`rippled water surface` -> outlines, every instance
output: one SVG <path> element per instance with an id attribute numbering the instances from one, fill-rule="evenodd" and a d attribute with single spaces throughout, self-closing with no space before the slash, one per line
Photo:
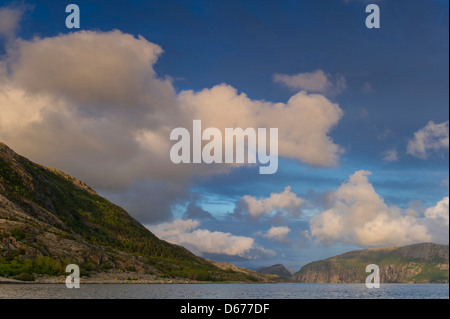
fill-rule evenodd
<path id="1" fill-rule="evenodd" d="M 92 299 L 96 298 L 107 299 L 111 298 L 130 299 L 200 299 L 204 298 L 213 299 L 332 299 L 344 299 L 348 298 L 357 299 L 363 298 L 402 299 L 436 299 L 449 298 L 449 284 L 381 284 L 380 288 L 369 289 L 363 284 L 302 284 L 294 283 L 292 284 L 102 284 L 82 284 L 79 289 L 69 289 L 63 284 L 8 284 L 0 285 L 0 298 L 42 298 L 46 299 L 61 298 L 77 299 L 82 298 Z"/>

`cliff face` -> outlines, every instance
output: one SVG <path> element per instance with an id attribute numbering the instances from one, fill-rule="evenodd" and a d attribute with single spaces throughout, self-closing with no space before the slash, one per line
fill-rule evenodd
<path id="1" fill-rule="evenodd" d="M 385 283 L 448 283 L 449 279 L 449 246 L 430 243 L 424 243 L 400 247 L 392 247 L 354 251 L 319 261 L 313 262 L 303 266 L 301 270 L 293 275 L 293 281 L 307 283 L 364 283 L 369 273 L 365 272 L 366 266 L 370 264 L 377 264 L 380 269 L 380 282 Z"/>

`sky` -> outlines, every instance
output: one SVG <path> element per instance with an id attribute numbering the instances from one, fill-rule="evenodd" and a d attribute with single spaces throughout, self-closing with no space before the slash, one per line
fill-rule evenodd
<path id="1" fill-rule="evenodd" d="M 25 1 L 0 1 L 0 140 L 20 154 L 45 165 L 58 168 L 86 182 L 102 195 L 123 207 L 133 216 L 161 238 L 186 247 L 199 256 L 255 269 L 280 263 L 294 270 L 309 262 L 356 249 L 430 242 L 448 244 L 449 197 L 449 38 L 448 1 L 440 0 L 399 2 L 382 0 L 294 1 L 215 1 L 73 1 L 80 7 L 80 29 L 67 29 L 65 2 Z M 261 175 L 257 164 L 175 164 L 170 161 L 171 130 L 177 127 L 191 128 L 194 119 L 201 119 L 203 128 L 278 128 L 279 163 L 276 174 Z M 380 29 L 366 28 L 366 5 L 376 3 L 380 9 Z"/>

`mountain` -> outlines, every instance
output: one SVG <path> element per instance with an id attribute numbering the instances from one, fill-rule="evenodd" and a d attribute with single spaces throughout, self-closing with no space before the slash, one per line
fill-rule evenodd
<path id="1" fill-rule="evenodd" d="M 268 281 L 261 276 L 232 271 L 225 271 L 208 261 L 196 256 L 183 247 L 171 244 L 159 239 L 124 210 L 101 196 L 83 182 L 58 170 L 37 164 L 17 154 L 4 144 L 0 143 L 0 277 L 5 277 L 31 280 L 35 277 L 61 276 L 66 275 L 65 268 L 68 264 L 78 264 L 82 275 L 96 276 L 104 280 L 113 278 L 120 280 L 143 278 L 150 280 L 165 279 L 179 279 L 209 281 L 244 281 L 249 282 Z"/>
<path id="2" fill-rule="evenodd" d="M 277 264 L 266 268 L 264 268 L 258 271 L 258 273 L 273 275 L 275 275 L 281 278 L 287 278 L 291 277 L 292 274 L 281 264 Z"/>
<path id="3" fill-rule="evenodd" d="M 218 262 L 210 260 L 207 260 L 210 262 L 215 266 L 225 271 L 231 271 L 243 274 L 250 278 L 252 277 L 254 278 L 258 278 L 262 281 L 269 282 L 271 282 L 277 279 L 277 276 L 265 273 L 256 272 L 256 271 L 241 267 L 238 267 L 232 264 L 224 262 Z"/>
<path id="4" fill-rule="evenodd" d="M 400 247 L 391 247 L 359 250 L 349 252 L 323 260 L 313 262 L 304 266 L 292 276 L 292 280 L 296 282 L 309 283 L 364 283 L 369 273 L 365 272 L 366 266 L 370 264 L 378 264 L 380 271 L 380 282 L 385 283 L 449 283 L 449 246 L 430 243 L 422 243 Z"/>

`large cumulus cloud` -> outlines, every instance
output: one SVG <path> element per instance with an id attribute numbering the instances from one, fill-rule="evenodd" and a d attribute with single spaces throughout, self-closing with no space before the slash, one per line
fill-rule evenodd
<path id="1" fill-rule="evenodd" d="M 371 172 L 362 170 L 356 172 L 336 190 L 330 194 L 330 207 L 314 216 L 310 219 L 310 227 L 311 235 L 318 241 L 328 244 L 343 242 L 365 246 L 403 245 L 412 243 L 433 241 L 441 243 L 448 243 L 448 197 L 444 199 L 435 206 L 428 208 L 424 216 L 418 211 L 411 209 L 404 209 L 386 204 L 384 200 L 375 190 L 368 178 Z M 447 225 L 443 224 L 441 220 L 447 220 Z"/>
<path id="2" fill-rule="evenodd" d="M 62 169 L 106 193 L 114 193 L 119 202 L 145 222 L 165 219 L 161 211 L 168 212 L 171 201 L 165 198 L 158 202 L 158 196 L 147 196 L 147 204 L 131 205 L 134 185 L 147 184 L 146 188 L 173 195 L 175 201 L 181 193 L 183 198 L 189 198 L 185 191 L 191 178 L 200 175 L 208 175 L 233 169 L 228 165 L 176 165 L 170 162 L 169 151 L 172 144 L 169 138 L 171 130 L 176 127 L 191 128 L 193 119 L 201 119 L 204 127 L 216 127 L 220 129 L 227 127 L 279 127 L 279 156 L 289 157 L 313 166 L 332 166 L 338 163 L 342 149 L 331 140 L 329 133 L 342 116 L 342 109 L 322 95 L 300 92 L 292 96 L 287 103 L 275 103 L 251 99 L 231 86 L 223 84 L 201 90 L 176 92 L 170 78 L 157 75 L 153 67 L 163 52 L 161 47 L 140 36 L 135 36 L 116 30 L 110 32 L 82 31 L 47 38 L 15 39 L 8 41 L 6 53 L 0 61 L 0 102 L 2 115 L 0 119 L 0 140 L 8 144 L 17 151 L 35 161 Z"/>

